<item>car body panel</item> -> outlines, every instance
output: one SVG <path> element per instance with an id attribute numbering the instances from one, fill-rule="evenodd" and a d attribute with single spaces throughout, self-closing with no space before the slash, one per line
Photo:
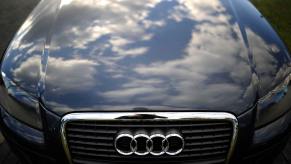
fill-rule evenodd
<path id="1" fill-rule="evenodd" d="M 2 107 L 6 109 L 8 113 L 12 115 L 19 120 L 21 120 L 30 125 L 37 123 L 39 125 L 33 128 L 41 129 L 41 124 L 42 120 L 39 116 L 40 111 L 39 108 L 39 99 L 40 91 L 39 82 L 41 78 L 41 70 L 44 65 L 41 61 L 45 43 L 49 35 L 49 33 L 53 20 L 56 16 L 56 12 L 59 9 L 58 0 L 52 0 L 50 1 L 41 1 L 28 17 L 16 34 L 8 47 L 4 56 L 1 61 L 0 100 Z"/>
<path id="2" fill-rule="evenodd" d="M 46 108 L 61 116 L 68 112 L 83 111 L 109 111 L 154 110 L 181 111 L 185 110 L 200 111 L 215 111 L 230 112 L 238 115 L 246 111 L 255 105 L 258 98 L 263 96 L 271 90 L 288 75 L 290 60 L 286 48 L 276 33 L 249 1 L 243 0 L 206 0 L 202 1 L 184 0 L 165 1 L 161 0 L 135 1 L 112 1 L 94 0 L 90 1 L 78 0 L 55 0 L 55 4 L 49 4 L 52 10 L 44 11 L 48 18 L 42 16 L 37 20 L 32 20 L 31 28 L 24 32 L 16 35 L 19 40 L 20 47 L 10 46 L 2 64 L 2 73 L 20 89 L 39 99 Z M 46 31 L 41 33 L 43 38 L 38 40 L 36 31 L 41 29 Z M 34 49 L 39 47 L 39 53 L 33 56 Z M 34 17 L 39 13 L 35 12 L 30 17 Z M 25 52 L 11 53 L 15 50 Z M 40 5 L 48 2 L 43 0 Z M 21 47 L 26 45 L 31 45 L 21 49 Z"/>

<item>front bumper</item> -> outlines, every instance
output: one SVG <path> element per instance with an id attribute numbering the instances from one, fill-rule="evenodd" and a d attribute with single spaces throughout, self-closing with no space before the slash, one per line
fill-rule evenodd
<path id="1" fill-rule="evenodd" d="M 248 163 L 258 161 L 265 157 L 266 154 L 280 152 L 288 138 L 291 121 L 291 111 L 287 113 L 275 121 L 259 129 L 254 129 L 254 117 L 255 115 L 253 110 L 250 110 L 237 117 L 239 127 L 236 145 L 231 159 L 231 163 L 240 163 L 244 161 Z M 61 141 L 60 127 L 61 123 L 61 118 L 58 116 L 44 109 L 42 114 L 44 129 L 41 133 L 43 134 L 43 143 L 36 142 L 40 140 L 30 140 L 14 130 L 17 128 L 7 124 L 7 122 L 3 121 L 3 116 L 4 110 L 1 108 L 1 129 L 4 136 L 14 152 L 28 163 L 68 163 Z M 23 125 L 18 121 L 16 120 L 18 125 Z M 281 138 L 287 138 L 285 140 Z"/>

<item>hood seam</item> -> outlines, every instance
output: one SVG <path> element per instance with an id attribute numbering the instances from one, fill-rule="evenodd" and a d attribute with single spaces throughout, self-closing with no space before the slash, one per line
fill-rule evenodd
<path id="1" fill-rule="evenodd" d="M 57 19 L 60 11 L 61 6 L 61 0 L 58 0 L 58 5 L 56 5 L 56 12 L 54 16 L 51 21 L 52 22 L 50 27 L 47 29 L 49 29 L 45 38 L 44 43 L 43 51 L 41 57 L 40 75 L 40 78 L 38 84 L 38 98 L 40 103 L 44 104 L 45 103 L 41 103 L 44 101 L 43 96 L 46 86 L 45 86 L 47 67 L 48 63 L 48 59 L 50 51 L 50 47 L 51 43 L 52 35 L 55 25 Z"/>

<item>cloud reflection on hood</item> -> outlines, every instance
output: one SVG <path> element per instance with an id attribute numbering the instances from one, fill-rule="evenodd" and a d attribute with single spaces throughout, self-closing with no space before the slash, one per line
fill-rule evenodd
<path id="1" fill-rule="evenodd" d="M 64 6 L 57 21 L 51 47 L 50 58 L 56 58 L 61 55 L 63 64 L 72 57 L 95 62 L 99 65 L 91 65 L 91 69 L 97 72 L 86 71 L 87 76 L 94 75 L 90 80 L 83 78 L 82 89 L 72 89 L 68 90 L 53 78 L 46 78 L 47 91 L 46 96 L 47 100 L 57 101 L 53 104 L 62 104 L 55 98 L 51 97 L 53 88 L 59 88 L 63 92 L 62 97 L 68 99 L 68 95 L 80 91 L 90 97 L 96 97 L 91 100 L 79 99 L 86 104 L 95 103 L 90 101 L 97 100 L 101 104 L 112 104 L 163 105 L 187 107 L 205 107 L 213 109 L 228 108 L 233 108 L 239 105 L 247 107 L 245 103 L 246 96 L 253 96 L 255 91 L 253 79 L 247 52 L 236 21 L 229 13 L 231 9 L 225 6 L 226 1 L 189 1 L 185 0 L 177 1 L 150 1 L 146 3 L 138 1 L 113 1 L 109 4 L 93 1 L 72 1 L 70 7 Z M 63 68 L 54 66 L 55 62 L 49 61 L 47 77 L 53 76 L 62 77 L 61 73 Z M 69 78 L 79 77 L 75 74 L 67 77 L 64 84 L 73 81 Z M 79 12 L 76 17 L 68 19 L 68 14 L 74 12 Z M 88 81 L 96 85 L 85 85 Z M 90 93 L 85 91 L 85 87 L 90 89 Z M 60 71 L 54 70 L 55 67 Z"/>
<path id="2" fill-rule="evenodd" d="M 262 35 L 245 22 L 237 20 L 242 14 L 237 10 L 237 17 L 228 0 L 150 0 L 146 1 L 116 0 L 109 1 L 103 0 L 72 0 L 61 5 L 50 36 L 47 69 L 45 77 L 45 89 L 43 95 L 43 101 L 48 108 L 55 110 L 62 108 L 61 112 L 79 110 L 97 110 L 102 106 L 134 106 L 138 107 L 161 106 L 183 107 L 189 109 L 230 111 L 239 114 L 251 107 L 256 100 L 259 85 L 265 87 L 267 83 L 258 84 L 259 78 L 266 79 L 278 79 L 285 74 L 284 68 L 278 69 L 282 65 L 272 53 L 266 53 L 272 46 L 274 50 L 281 51 L 281 47 L 262 37 Z M 34 65 L 41 58 L 31 55 L 17 64 L 13 72 L 15 79 L 19 78 L 26 79 L 29 75 L 33 79 L 38 79 L 30 70 L 35 70 Z M 252 60 L 252 53 L 258 54 L 265 53 L 265 58 L 256 55 Z M 242 25 L 243 22 L 247 38 L 243 38 Z M 33 48 L 32 44 L 26 44 L 27 49 Z M 246 19 L 251 22 L 253 17 Z M 253 46 L 248 47 L 248 42 Z"/>

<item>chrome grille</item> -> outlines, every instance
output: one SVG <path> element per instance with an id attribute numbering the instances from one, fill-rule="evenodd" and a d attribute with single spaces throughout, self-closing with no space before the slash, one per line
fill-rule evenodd
<path id="1" fill-rule="evenodd" d="M 83 114 L 72 115 L 63 119 L 62 131 L 64 147 L 71 163 L 82 163 L 80 164 L 99 162 L 121 162 L 134 163 L 142 161 L 146 163 L 149 162 L 161 161 L 169 163 L 170 162 L 184 162 L 199 163 L 203 162 L 212 163 L 227 163 L 232 148 L 235 141 L 237 125 L 236 119 L 232 115 L 216 113 L 192 113 L 186 112 L 183 118 L 180 112 L 178 117 L 172 115 L 173 119 L 169 117 L 154 119 L 138 119 L 135 117 L 115 117 L 109 120 L 107 115 L 95 113 L 96 114 L 87 115 L 87 119 Z M 151 131 L 157 129 L 164 131 L 174 129 L 179 131 L 182 135 L 185 141 L 185 146 L 183 151 L 178 155 L 172 156 L 168 155 L 156 156 L 138 156 L 134 155 L 128 156 L 124 156 L 117 153 L 114 146 L 114 140 L 118 132 L 125 129 L 132 131 L 136 131 L 141 129 L 147 131 Z M 165 113 L 152 113 L 154 116 L 165 115 Z M 138 116 L 145 113 L 134 113 Z M 170 115 L 175 113 L 170 113 Z"/>

